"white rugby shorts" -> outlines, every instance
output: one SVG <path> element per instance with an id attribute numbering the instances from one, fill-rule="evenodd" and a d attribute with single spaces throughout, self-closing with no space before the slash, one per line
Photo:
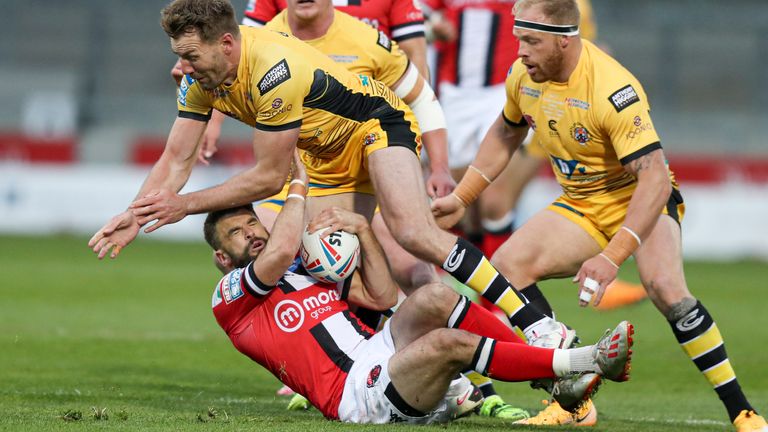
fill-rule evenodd
<path id="1" fill-rule="evenodd" d="M 387 320 L 382 330 L 366 341 L 361 343 L 356 350 L 362 350 L 351 368 L 347 377 L 338 411 L 339 421 L 354 423 L 365 423 L 380 424 L 402 422 L 413 424 L 424 424 L 448 422 L 453 416 L 453 411 L 455 404 L 449 406 L 449 400 L 454 393 L 460 393 L 452 387 L 466 387 L 468 379 L 463 377 L 452 382 L 445 399 L 439 403 L 435 409 L 423 417 L 415 417 L 406 415 L 397 408 L 385 395 L 385 390 L 391 382 L 388 370 L 389 360 L 395 352 L 395 348 L 390 329 L 390 320 Z"/>

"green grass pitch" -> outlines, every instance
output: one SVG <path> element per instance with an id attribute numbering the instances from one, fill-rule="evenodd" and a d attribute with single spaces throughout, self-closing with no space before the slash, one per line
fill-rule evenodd
<path id="1" fill-rule="evenodd" d="M 325 421 L 316 411 L 293 413 L 285 411 L 286 401 L 273 396 L 279 382 L 236 351 L 214 321 L 210 308 L 211 293 L 218 278 L 205 243 L 160 243 L 143 236 L 114 261 L 99 262 L 86 246 L 84 237 L 0 237 L 0 430 L 24 431 L 125 430 L 250 430 L 254 431 L 403 430 L 408 426 L 354 426 Z M 562 320 L 577 328 L 583 341 L 591 342 L 621 319 L 630 319 L 636 326 L 635 354 L 631 382 L 605 384 L 596 399 L 601 416 L 597 430 L 626 431 L 730 430 L 725 413 L 713 391 L 682 353 L 665 321 L 648 302 L 606 314 L 578 308 L 575 288 L 567 281 L 551 281 L 542 286 Z M 768 378 L 765 349 L 768 324 L 765 301 L 768 266 L 760 262 L 718 263 L 690 263 L 686 265 L 689 286 L 715 316 L 743 388 L 759 411 L 768 412 Z M 536 412 L 545 394 L 522 384 L 497 384 L 500 393 L 510 402 Z M 418 430 L 484 431 L 489 430 L 532 430 L 500 421 L 474 417 L 445 426 L 426 427 Z M 626 280 L 637 281 L 631 263 L 621 271 Z"/>

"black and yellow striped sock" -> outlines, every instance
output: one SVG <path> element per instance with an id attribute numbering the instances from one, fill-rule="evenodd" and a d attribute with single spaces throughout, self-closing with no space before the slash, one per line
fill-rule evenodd
<path id="1" fill-rule="evenodd" d="M 527 301 L 491 264 L 483 255 L 480 250 L 464 239 L 458 237 L 456 243 L 441 267 L 460 282 L 468 286 L 502 309 L 508 317 L 512 325 L 517 327 L 523 331 L 543 319 L 548 318 Z"/>
<path id="2" fill-rule="evenodd" d="M 669 323 L 677 339 L 684 351 L 711 384 L 725 406 L 732 422 L 742 410 L 753 410 L 741 389 L 727 355 L 722 337 L 716 324 L 711 316 L 701 303 L 697 301 L 694 307 L 678 319 L 670 320 Z"/>

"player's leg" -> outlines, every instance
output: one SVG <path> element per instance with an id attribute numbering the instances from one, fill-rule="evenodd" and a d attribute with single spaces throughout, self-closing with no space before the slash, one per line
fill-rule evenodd
<path id="1" fill-rule="evenodd" d="M 650 235 L 636 252 L 635 257 L 642 282 L 646 288 L 652 301 L 668 321 L 673 333 L 685 352 L 713 387 L 722 401 L 732 422 L 744 411 L 748 413 L 753 410 L 741 389 L 728 357 L 722 337 L 713 318 L 705 307 L 689 291 L 683 274 L 681 243 L 681 230 L 677 222 L 668 215 L 661 215 L 659 221 Z"/>
<path id="2" fill-rule="evenodd" d="M 401 349 L 433 330 L 447 327 L 461 329 L 482 336 L 505 342 L 524 343 L 510 328 L 501 322 L 486 310 L 473 303 L 466 297 L 460 295 L 443 283 L 437 282 L 422 286 L 406 299 L 391 318 L 390 330 L 392 334 L 396 349 Z"/>
<path id="3" fill-rule="evenodd" d="M 492 256 L 498 249 L 511 235 L 514 227 L 515 217 L 515 209 L 524 189 L 537 174 L 542 164 L 542 160 L 527 154 L 525 148 L 521 148 L 514 154 L 506 168 L 502 172 L 481 194 L 478 201 L 480 208 L 481 223 L 483 230 L 483 251 L 486 256 Z"/>
<path id="4" fill-rule="evenodd" d="M 462 370 L 472 369 L 500 380 L 513 382 L 545 378 L 554 378 L 577 374 L 604 373 L 611 379 L 623 381 L 629 368 L 632 342 L 632 326 L 624 322 L 596 345 L 573 349 L 550 349 L 534 347 L 520 343 L 502 342 L 454 329 L 439 329 L 431 331 L 395 353 L 390 359 L 388 370 L 393 385 L 400 397 L 410 406 L 422 412 L 427 412 L 441 400 L 454 376 Z M 599 377 L 579 374 L 579 378 L 562 381 L 561 395 L 580 400 L 586 399 L 599 382 Z"/>
<path id="5" fill-rule="evenodd" d="M 582 262 L 600 252 L 600 245 L 595 238 L 599 233 L 575 213 L 569 218 L 548 209 L 543 209 L 537 213 L 510 237 L 497 251 L 492 258 L 492 263 L 512 282 L 513 286 L 522 288 L 522 292 L 536 308 L 549 316 L 554 315 L 551 307 L 537 285 L 538 281 L 551 278 L 571 276 L 577 272 Z"/>
<path id="6" fill-rule="evenodd" d="M 419 287 L 428 283 L 440 281 L 433 264 L 424 261 L 417 258 L 401 247 L 393 237 L 383 220 L 380 213 L 378 212 L 374 214 L 371 224 L 372 229 L 386 256 L 393 276 L 405 294 L 410 295 Z"/>
<path id="7" fill-rule="evenodd" d="M 496 270 L 477 248 L 466 241 L 440 229 L 432 217 L 424 188 L 414 186 L 422 183 L 421 167 L 415 153 L 407 147 L 391 146 L 371 153 L 368 157 L 369 168 L 383 218 L 397 242 L 414 255 L 429 262 L 439 265 L 458 280 L 491 300 L 505 311 L 513 325 L 524 329 L 539 323 L 552 321 L 527 303 L 527 302 Z"/>

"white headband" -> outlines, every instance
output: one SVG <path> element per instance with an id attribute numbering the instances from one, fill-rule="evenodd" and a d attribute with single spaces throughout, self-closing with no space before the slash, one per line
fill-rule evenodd
<path id="1" fill-rule="evenodd" d="M 567 36 L 574 36 L 579 34 L 579 25 L 556 25 L 516 19 L 515 18 L 514 27 L 524 29 L 560 35 Z"/>

